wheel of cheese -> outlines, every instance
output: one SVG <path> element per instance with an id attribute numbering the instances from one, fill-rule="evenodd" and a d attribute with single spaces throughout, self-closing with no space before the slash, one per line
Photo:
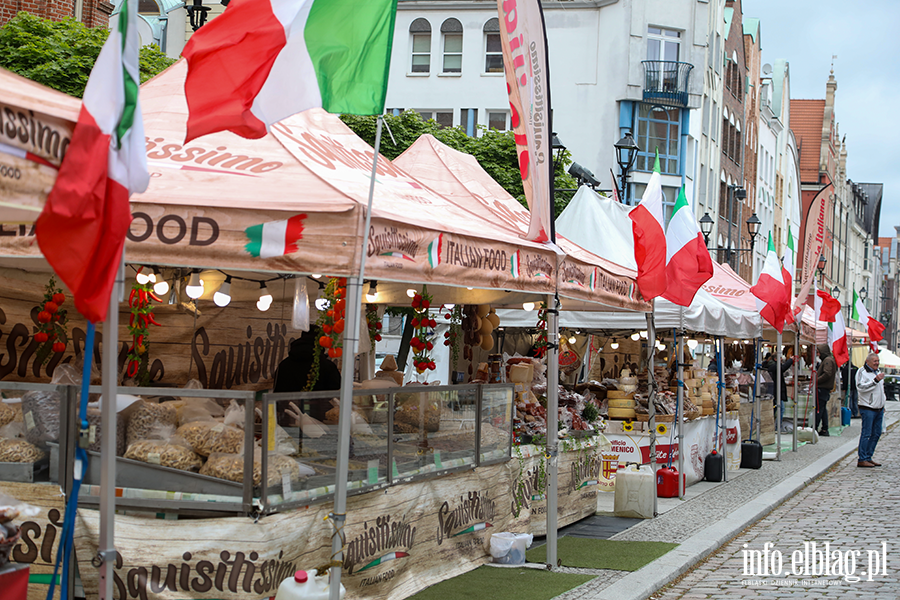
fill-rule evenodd
<path id="1" fill-rule="evenodd" d="M 634 399 L 608 399 L 608 407 L 612 409 L 634 409 Z"/>
<path id="2" fill-rule="evenodd" d="M 634 419 L 636 414 L 634 408 L 610 408 L 608 412 L 609 418 L 614 419 Z"/>
<path id="3" fill-rule="evenodd" d="M 713 408 L 715 407 L 715 403 L 713 401 L 709 400 L 709 401 L 705 400 L 701 402 L 701 406 L 704 408 Z"/>
<path id="4" fill-rule="evenodd" d="M 633 399 L 633 392 L 625 392 L 617 390 L 609 390 L 607 393 L 607 399 Z"/>
<path id="5" fill-rule="evenodd" d="M 710 408 L 704 407 L 702 410 L 702 415 L 713 415 L 715 414 L 715 410 L 714 408 Z"/>

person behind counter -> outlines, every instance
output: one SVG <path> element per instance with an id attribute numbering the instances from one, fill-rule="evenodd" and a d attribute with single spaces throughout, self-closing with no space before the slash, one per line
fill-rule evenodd
<path id="1" fill-rule="evenodd" d="M 816 399 L 816 426 L 821 436 L 830 436 L 829 431 L 827 405 L 831 393 L 834 388 L 837 371 L 837 365 L 830 348 L 828 344 L 818 344 L 817 349 L 821 361 L 818 366 L 816 374 L 817 378 L 816 383 L 817 390 Z"/>
<path id="2" fill-rule="evenodd" d="M 273 393 L 312 391 L 341 390 L 341 374 L 338 368 L 325 354 L 324 349 L 318 345 L 315 330 L 304 332 L 290 344 L 289 354 L 279 365 L 275 373 Z M 332 407 L 328 399 L 308 400 L 309 416 L 319 420 L 325 420 L 325 413 Z M 318 378 L 310 390 L 306 390 L 310 373 L 316 352 L 320 353 Z"/>

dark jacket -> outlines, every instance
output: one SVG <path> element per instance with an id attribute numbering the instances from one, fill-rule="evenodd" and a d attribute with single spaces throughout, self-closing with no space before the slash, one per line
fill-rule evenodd
<path id="1" fill-rule="evenodd" d="M 291 343 L 288 356 L 279 365 L 275 374 L 273 391 L 277 393 L 284 392 L 301 392 L 306 387 L 315 352 L 321 353 L 318 379 L 310 391 L 340 390 L 341 384 L 341 375 L 338 368 L 325 354 L 323 349 L 317 344 L 315 330 L 308 332 L 303 332 L 300 337 Z M 309 415 L 323 421 L 325 412 L 331 408 L 330 403 L 326 400 L 311 401 Z"/>
<path id="2" fill-rule="evenodd" d="M 817 369 L 817 378 L 816 387 L 819 389 L 833 390 L 837 371 L 837 364 L 831 352 L 830 347 L 826 344 L 818 344 L 817 349 L 821 361 Z"/>
<path id="3" fill-rule="evenodd" d="M 781 363 L 781 378 L 780 382 L 781 392 L 780 400 L 785 401 L 787 398 L 787 389 L 785 377 L 789 369 L 793 366 L 794 358 L 789 358 Z M 771 358 L 761 365 L 768 371 L 773 382 L 777 382 L 777 362 Z"/>
<path id="4" fill-rule="evenodd" d="M 856 375 L 858 368 L 849 361 L 841 367 L 842 379 L 846 388 L 847 382 L 849 382 L 849 388 L 852 392 L 857 390 L 856 383 Z"/>

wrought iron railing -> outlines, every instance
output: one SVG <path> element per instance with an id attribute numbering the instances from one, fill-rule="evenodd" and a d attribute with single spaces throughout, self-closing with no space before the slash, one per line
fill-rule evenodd
<path id="1" fill-rule="evenodd" d="M 644 60 L 642 64 L 644 71 L 643 99 L 648 102 L 685 108 L 688 104 L 688 93 L 690 77 L 693 65 L 683 62 Z"/>

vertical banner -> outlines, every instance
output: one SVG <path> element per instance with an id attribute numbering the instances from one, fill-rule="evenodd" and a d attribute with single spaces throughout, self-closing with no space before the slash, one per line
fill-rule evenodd
<path id="1" fill-rule="evenodd" d="M 802 288 L 794 301 L 794 308 L 801 307 L 807 303 L 818 260 L 824 247 L 826 228 L 826 212 L 827 208 L 826 201 L 829 191 L 833 189 L 833 184 L 829 183 L 817 193 L 809 208 L 801 233 L 802 270 L 801 279 Z"/>
<path id="2" fill-rule="evenodd" d="M 531 217 L 526 239 L 539 242 L 548 241 L 551 221 L 550 190 L 550 178 L 552 159 L 552 137 L 549 120 L 549 94 L 544 24 L 539 0 L 498 0 L 498 6 L 504 63 L 511 113 L 511 126 L 514 132 L 521 177 Z"/>

